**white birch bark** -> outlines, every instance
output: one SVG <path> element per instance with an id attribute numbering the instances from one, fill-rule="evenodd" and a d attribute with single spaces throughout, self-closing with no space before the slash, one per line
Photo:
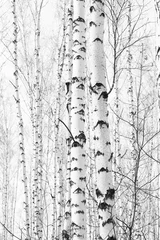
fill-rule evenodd
<path id="1" fill-rule="evenodd" d="M 73 0 L 69 0 L 69 5 L 67 11 L 67 18 L 66 39 L 66 49 L 64 65 L 64 72 L 66 79 L 66 83 L 65 81 L 66 87 L 66 93 L 67 101 L 66 105 L 67 113 L 67 124 L 69 131 L 71 128 L 71 90 L 72 70 L 72 32 L 73 28 L 72 24 L 73 20 Z M 71 167 L 71 137 L 69 132 L 68 132 L 66 141 L 67 143 L 67 162 L 66 166 L 67 170 L 66 177 L 66 186 L 65 207 L 65 211 L 64 228 L 62 232 L 63 239 L 67 239 L 66 240 L 70 239 L 71 217 L 71 194 L 70 187 Z"/>
<path id="2" fill-rule="evenodd" d="M 13 4 L 14 30 L 14 42 L 13 40 L 14 46 L 14 65 L 15 69 L 14 73 L 15 81 L 15 90 L 16 94 L 15 98 L 17 106 L 17 116 L 19 120 L 19 146 L 21 158 L 21 161 L 23 169 L 23 175 L 24 191 L 25 201 L 24 199 L 25 209 L 25 216 L 26 236 L 26 240 L 30 240 L 30 233 L 29 208 L 28 189 L 27 179 L 26 160 L 25 154 L 24 135 L 24 126 L 21 108 L 20 99 L 19 86 L 18 67 L 18 28 L 17 21 L 16 6 L 16 2 L 17 1 L 13 0 Z"/>
<path id="3" fill-rule="evenodd" d="M 84 132 L 85 116 L 85 104 L 84 99 L 85 97 L 84 86 L 86 78 L 85 69 L 85 54 L 86 50 L 85 45 L 85 1 L 73 0 L 73 63 L 72 86 L 71 113 L 71 130 L 73 138 L 71 149 L 71 215 L 72 221 L 71 225 L 72 229 L 72 236 L 73 240 L 86 238 L 86 218 L 85 220 L 86 211 L 85 202 L 86 204 L 85 193 L 85 182 L 86 178 L 85 171 L 85 152 L 84 148 L 86 140 L 86 137 Z"/>
<path id="4" fill-rule="evenodd" d="M 100 228 L 99 235 L 100 233 L 99 239 L 116 239 L 114 229 L 115 221 L 114 223 L 113 208 L 114 203 L 115 191 L 112 181 L 112 161 L 113 153 L 111 152 L 110 131 L 108 119 L 108 109 L 107 111 L 108 96 L 106 86 L 105 66 L 105 62 L 103 44 L 104 22 L 105 15 L 104 12 L 104 1 L 91 1 L 90 12 L 90 20 L 89 24 L 90 28 L 90 74 L 92 95 L 93 111 L 93 117 L 94 125 L 93 129 L 94 133 L 94 145 L 96 165 L 97 177 L 97 186 L 96 193 L 98 204 L 99 220 Z"/>
<path id="5" fill-rule="evenodd" d="M 35 163 L 34 174 L 34 189 L 33 193 L 34 209 L 34 232 L 36 239 L 42 240 L 43 227 L 42 222 L 43 224 L 43 216 L 42 211 L 43 213 L 42 204 L 42 87 L 40 69 L 40 19 L 43 2 L 43 0 L 42 0 L 40 4 L 39 10 L 38 8 L 37 1 L 36 4 L 36 14 L 35 45 L 35 97 L 35 115 L 34 136 Z"/>

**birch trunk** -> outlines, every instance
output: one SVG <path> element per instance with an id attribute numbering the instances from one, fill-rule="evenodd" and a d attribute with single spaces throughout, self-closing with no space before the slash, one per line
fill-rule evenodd
<path id="1" fill-rule="evenodd" d="M 84 148 L 86 140 L 86 137 L 84 132 L 85 116 L 85 101 L 84 103 L 85 94 L 84 89 L 86 77 L 85 70 L 85 54 L 86 50 L 85 45 L 85 0 L 77 1 L 79 0 L 74 0 L 73 3 L 73 63 L 72 86 L 71 113 L 71 132 L 73 136 L 73 140 L 71 148 L 71 215 L 72 219 L 71 222 L 72 232 L 72 236 L 73 240 L 80 239 L 86 239 L 86 218 L 85 220 L 86 211 L 85 202 L 86 204 L 85 193 L 85 182 L 86 178 L 85 171 L 85 152 Z"/>
<path id="2" fill-rule="evenodd" d="M 64 72 L 66 76 L 66 92 L 67 102 L 66 106 L 67 112 L 67 125 L 70 131 L 71 127 L 71 90 L 72 70 L 72 32 L 73 28 L 72 24 L 73 18 L 73 0 L 70 0 L 67 15 L 67 20 L 66 39 L 66 52 L 64 66 Z M 66 166 L 67 170 L 66 177 L 66 186 L 65 207 L 65 211 L 64 228 L 62 232 L 63 239 L 69 240 L 71 236 L 70 237 L 71 219 L 71 193 L 70 189 L 71 171 L 71 137 L 69 132 L 68 132 L 66 141 L 67 143 L 67 162 Z"/>
<path id="3" fill-rule="evenodd" d="M 98 203 L 99 221 L 100 228 L 99 231 L 100 234 L 99 239 L 116 239 L 115 235 L 114 228 L 115 223 L 113 217 L 113 209 L 115 194 L 115 190 L 113 186 L 112 173 L 111 174 L 112 166 L 112 161 L 113 153 L 111 152 L 110 131 L 108 120 L 108 112 L 107 108 L 108 100 L 108 96 L 106 86 L 105 66 L 105 62 L 103 44 L 104 22 L 105 15 L 104 12 L 104 1 L 95 0 L 97 1 L 91 1 L 90 12 L 90 23 L 89 21 L 90 29 L 90 74 L 92 95 L 93 111 L 93 117 L 94 125 L 93 129 L 94 133 L 94 150 L 96 163 L 97 181 L 97 185 L 96 194 Z"/>
<path id="4" fill-rule="evenodd" d="M 15 69 L 14 73 L 15 81 L 15 88 L 16 96 L 15 98 L 17 106 L 17 116 L 19 120 L 19 146 L 21 158 L 21 161 L 23 169 L 23 175 L 24 191 L 25 201 L 24 199 L 25 209 L 25 215 L 26 235 L 26 240 L 30 240 L 30 233 L 29 208 L 28 189 L 27 178 L 26 161 L 25 154 L 24 135 L 24 126 L 21 108 L 20 99 L 19 87 L 18 68 L 18 45 L 17 47 L 18 41 L 18 28 L 17 21 L 16 6 L 16 2 L 17 1 L 13 0 L 13 4 L 14 30 L 14 39 L 13 44 L 14 42 L 14 65 Z"/>

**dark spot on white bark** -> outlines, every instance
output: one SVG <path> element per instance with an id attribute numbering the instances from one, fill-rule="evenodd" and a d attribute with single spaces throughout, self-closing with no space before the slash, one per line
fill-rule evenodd
<path id="1" fill-rule="evenodd" d="M 115 197 L 115 189 L 108 189 L 106 195 L 105 193 L 105 198 L 106 200 L 109 199 L 113 200 Z"/>
<path id="2" fill-rule="evenodd" d="M 74 192 L 75 194 L 84 193 L 84 192 L 81 188 L 77 188 Z"/>
<path id="3" fill-rule="evenodd" d="M 70 236 L 66 230 L 62 230 L 62 239 L 69 240 L 70 238 Z"/>
<path id="4" fill-rule="evenodd" d="M 79 180 L 82 181 L 86 181 L 86 177 L 80 177 Z"/>
<path id="5" fill-rule="evenodd" d="M 79 210 L 75 212 L 79 214 L 84 214 L 84 211 L 83 210 Z"/>
<path id="6" fill-rule="evenodd" d="M 81 22 L 85 23 L 85 20 L 83 18 L 79 17 L 73 21 L 75 22 L 79 21 L 77 22 Z"/>
<path id="7" fill-rule="evenodd" d="M 84 47 L 82 47 L 78 50 L 85 52 L 86 52 L 86 48 Z"/>
<path id="8" fill-rule="evenodd" d="M 102 96 L 103 98 L 103 99 L 107 100 L 108 99 L 108 95 L 107 91 L 105 91 L 101 93 L 98 99 L 99 100 Z"/>
<path id="9" fill-rule="evenodd" d="M 98 170 L 98 173 L 105 172 L 109 172 L 108 168 L 106 167 L 107 168 L 102 167 L 102 168 Z"/>
<path id="10" fill-rule="evenodd" d="M 109 159 L 108 160 L 109 163 L 112 159 L 113 157 L 113 152 L 112 152 Z"/>
<path id="11" fill-rule="evenodd" d="M 110 144 L 112 143 L 107 141 L 106 143 L 107 147 L 109 145 L 112 145 Z"/>
<path id="12" fill-rule="evenodd" d="M 102 17 L 105 17 L 105 14 L 103 12 L 99 15 Z"/>
<path id="13" fill-rule="evenodd" d="M 93 5 L 92 7 L 91 5 L 90 10 L 91 14 L 93 11 L 96 11 Z"/>
<path id="14" fill-rule="evenodd" d="M 117 240 L 116 237 L 112 236 L 110 237 L 108 237 L 107 240 Z"/>
<path id="15" fill-rule="evenodd" d="M 77 60 L 82 59 L 83 59 L 82 56 L 78 55 L 73 59 L 79 59 Z"/>
<path id="16" fill-rule="evenodd" d="M 84 84 L 81 84 L 76 87 L 79 89 L 85 90 L 84 89 Z"/>
<path id="17" fill-rule="evenodd" d="M 79 79 L 77 77 L 73 77 L 72 79 L 72 83 L 80 82 L 79 81 Z"/>
<path id="18" fill-rule="evenodd" d="M 85 113 L 83 109 L 82 109 L 78 111 L 74 114 L 78 114 L 84 116 L 84 112 Z"/>
<path id="19" fill-rule="evenodd" d="M 109 210 L 113 207 L 111 205 L 106 203 L 107 202 L 100 202 L 98 206 L 98 208 L 102 210 L 103 212 L 103 210 L 106 211 L 106 209 Z M 107 219 L 107 221 L 108 221 L 108 220 Z"/>
<path id="20" fill-rule="evenodd" d="M 98 150 L 95 155 L 95 157 L 100 156 L 100 155 L 104 156 L 104 153 L 103 153 Z"/>
<path id="21" fill-rule="evenodd" d="M 72 157 L 71 161 L 74 162 L 72 161 L 77 161 L 79 159 Z"/>
<path id="22" fill-rule="evenodd" d="M 109 127 L 109 123 L 105 122 L 107 121 L 99 120 L 94 128 L 94 129 L 99 125 L 101 129 L 103 126 L 104 125 L 106 125 L 107 129 Z"/>
<path id="23" fill-rule="evenodd" d="M 96 41 L 103 43 L 103 42 L 104 41 L 99 38 L 95 38 L 93 42 L 97 42 Z"/>
<path id="24" fill-rule="evenodd" d="M 103 197 L 103 195 L 99 189 L 97 188 L 96 190 L 96 194 L 97 198 L 102 197 Z"/>
<path id="25" fill-rule="evenodd" d="M 80 171 L 81 173 L 82 169 L 80 168 L 74 167 L 76 168 L 74 168 L 70 171 Z"/>
<path id="26" fill-rule="evenodd" d="M 97 27 L 97 24 L 95 22 L 91 21 L 90 21 L 89 25 L 90 27 L 93 26 Z"/>
<path id="27" fill-rule="evenodd" d="M 86 143 L 86 137 L 84 133 L 85 132 L 81 132 L 78 136 L 75 137 L 75 139 L 79 139 L 80 142 Z"/>
<path id="28" fill-rule="evenodd" d="M 81 201 L 83 204 L 86 204 L 86 200 L 84 199 L 85 200 Z"/>

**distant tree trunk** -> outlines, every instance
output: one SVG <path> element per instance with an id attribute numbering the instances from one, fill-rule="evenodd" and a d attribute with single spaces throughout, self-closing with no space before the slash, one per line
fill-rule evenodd
<path id="1" fill-rule="evenodd" d="M 17 1 L 13 0 L 13 4 L 14 30 L 14 42 L 13 40 L 14 46 L 14 65 L 15 69 L 14 73 L 15 79 L 15 89 L 16 95 L 15 100 L 17 105 L 17 109 L 18 111 L 17 116 L 19 120 L 19 147 L 20 151 L 21 161 L 23 168 L 23 175 L 24 191 L 25 201 L 24 199 L 25 209 L 25 215 L 26 235 L 26 240 L 30 240 L 30 225 L 29 208 L 28 189 L 27 179 L 26 164 L 25 152 L 24 137 L 24 125 L 22 115 L 20 100 L 19 86 L 18 69 L 18 45 L 17 47 L 18 41 L 18 30 L 17 21 L 16 6 L 16 2 Z"/>
<path id="2" fill-rule="evenodd" d="M 83 0 L 81 1 L 73 0 L 73 64 L 72 85 L 71 108 L 71 131 L 72 135 L 71 156 L 71 218 L 72 216 L 71 224 L 72 236 L 73 240 L 86 239 L 86 220 L 85 218 L 86 214 L 86 210 L 85 203 L 86 205 L 85 192 L 85 183 L 86 179 L 85 166 L 85 151 L 84 147 L 86 142 L 86 138 L 84 130 L 85 122 L 85 85 L 86 76 L 85 69 L 85 54 L 86 50 L 85 43 L 85 1 Z"/>
<path id="3" fill-rule="evenodd" d="M 111 151 L 110 133 L 110 129 L 108 121 L 108 112 L 107 108 L 108 100 L 108 95 L 106 87 L 105 62 L 103 44 L 104 20 L 105 16 L 104 11 L 104 1 L 95 0 L 97 1 L 91 1 L 90 12 L 90 19 L 89 23 L 90 31 L 90 74 L 92 95 L 93 111 L 93 117 L 94 125 L 93 129 L 94 133 L 94 150 L 96 162 L 97 182 L 96 197 L 97 195 L 99 218 L 100 230 L 100 234 L 99 239 L 116 239 L 115 234 L 114 227 L 115 223 L 113 213 L 114 200 L 115 196 L 115 190 L 113 186 L 112 172 L 112 162 L 113 154 Z"/>

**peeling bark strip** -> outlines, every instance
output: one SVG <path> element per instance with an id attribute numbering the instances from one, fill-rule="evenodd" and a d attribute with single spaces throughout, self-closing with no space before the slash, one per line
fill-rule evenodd
<path id="1" fill-rule="evenodd" d="M 15 80 L 15 86 L 14 84 L 16 94 L 15 101 L 16 99 L 17 109 L 17 116 L 19 120 L 19 146 L 21 158 L 21 162 L 23 167 L 23 175 L 24 191 L 25 201 L 24 199 L 25 211 L 25 216 L 26 234 L 25 239 L 28 240 L 30 240 L 30 223 L 29 218 L 30 220 L 29 213 L 29 208 L 28 189 L 27 181 L 26 164 L 25 150 L 24 141 L 24 131 L 22 114 L 20 100 L 19 91 L 19 87 L 18 68 L 18 55 L 17 51 L 18 47 L 17 44 L 18 30 L 17 21 L 16 8 L 16 4 L 15 0 L 13 0 L 13 14 L 14 22 L 13 20 L 14 30 L 14 34 L 13 32 L 14 38 L 13 42 L 14 46 L 14 64 L 15 70 L 13 74 L 14 74 Z"/>
<path id="2" fill-rule="evenodd" d="M 93 126 L 94 135 L 93 139 L 95 144 L 94 145 L 95 158 L 96 162 L 97 180 L 97 184 L 96 195 L 98 204 L 99 220 L 99 227 L 100 225 L 99 234 L 100 234 L 99 239 L 114 240 L 116 239 L 115 235 L 114 228 L 115 223 L 113 217 L 113 207 L 114 203 L 115 191 L 113 187 L 112 178 L 111 167 L 113 154 L 111 151 L 111 146 L 109 134 L 110 130 L 109 128 L 107 104 L 108 100 L 108 95 L 106 87 L 105 70 L 105 62 L 103 44 L 104 20 L 104 1 L 98 0 L 92 0 L 90 8 L 90 19 L 89 23 L 90 35 L 90 51 L 90 75 L 91 83 L 90 88 L 92 96 L 93 110 Z"/>
<path id="3" fill-rule="evenodd" d="M 73 0 L 73 46 L 72 50 L 73 54 L 72 92 L 71 101 L 71 130 L 73 137 L 71 147 L 71 182 L 70 180 L 71 188 L 71 237 L 73 240 L 82 239 L 86 239 L 86 221 L 85 219 L 86 211 L 85 202 L 86 204 L 85 195 L 85 179 L 86 181 L 85 172 L 85 155 L 84 146 L 86 142 L 86 137 L 84 132 L 85 116 L 85 101 L 84 103 L 85 95 L 85 82 L 86 78 L 85 69 L 85 54 L 86 50 L 85 43 L 85 1 Z"/>

